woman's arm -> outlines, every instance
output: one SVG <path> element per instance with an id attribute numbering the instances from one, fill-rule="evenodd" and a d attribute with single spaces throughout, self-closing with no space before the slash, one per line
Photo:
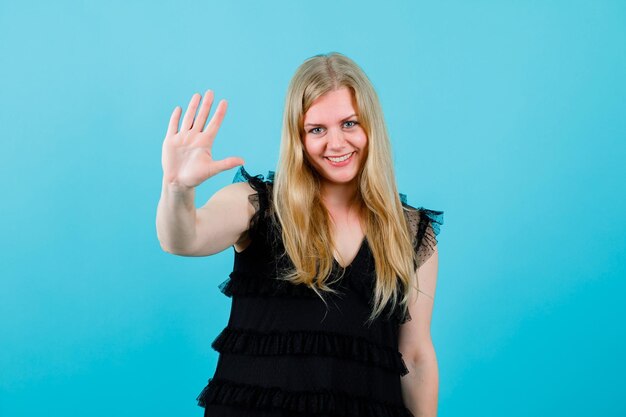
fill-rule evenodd
<path id="1" fill-rule="evenodd" d="M 162 148 L 163 183 L 161 197 L 157 208 L 156 225 L 158 238 L 163 249 L 171 253 L 188 256 L 205 256 L 219 252 L 239 241 L 245 232 L 254 211 L 248 204 L 248 196 L 253 190 L 246 184 L 231 184 L 216 192 L 202 208 L 196 210 L 194 205 L 195 187 L 221 172 L 243 164 L 243 158 L 231 157 L 216 161 L 212 154 L 212 146 L 226 111 L 226 100 L 220 101 L 212 118 L 205 128 L 214 96 L 212 90 L 208 90 L 196 117 L 201 98 L 200 94 L 194 94 L 181 123 L 182 109 L 177 106 L 172 113 Z"/>
<path id="2" fill-rule="evenodd" d="M 209 256 L 220 252 L 240 241 L 247 231 L 251 219 L 254 214 L 254 208 L 249 202 L 248 196 L 255 192 L 247 182 L 240 182 L 228 185 L 220 189 L 209 198 L 205 205 L 197 209 L 194 205 L 194 189 L 186 190 L 181 190 L 164 182 L 161 197 L 157 209 L 156 228 L 159 241 L 163 250 L 169 253 L 184 256 Z"/>
<path id="3" fill-rule="evenodd" d="M 439 379 L 438 370 L 438 366 L 434 348 L 431 343 L 429 348 L 424 348 L 421 357 L 407 362 L 408 374 L 402 377 L 401 382 L 403 396 L 405 404 L 415 417 L 434 417 L 437 415 L 438 395 L 438 383 Z"/>
<path id="4" fill-rule="evenodd" d="M 403 398 L 406 406 L 416 417 L 436 417 L 438 401 L 438 386 L 439 380 L 437 358 L 431 336 L 430 330 L 438 268 L 438 251 L 436 245 L 432 255 L 418 270 L 419 284 L 419 293 L 412 288 L 409 304 L 409 312 L 412 319 L 400 326 L 399 349 L 405 360 L 409 373 L 402 377 L 401 381 Z"/>

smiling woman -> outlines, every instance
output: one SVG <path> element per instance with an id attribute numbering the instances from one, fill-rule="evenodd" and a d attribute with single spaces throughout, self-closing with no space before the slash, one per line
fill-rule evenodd
<path id="1" fill-rule="evenodd" d="M 157 232 L 163 248 L 168 252 L 186 256 L 207 256 L 234 246 L 234 269 L 218 288 L 233 301 L 228 324 L 211 344 L 220 353 L 215 373 L 197 399 L 206 416 L 385 416 L 435 415 L 437 406 L 437 366 L 430 334 L 430 322 L 437 272 L 436 236 L 443 221 L 443 212 L 410 206 L 396 188 L 391 148 L 378 98 L 366 75 L 355 62 L 338 52 L 310 57 L 298 68 L 289 85 L 285 106 L 278 168 L 266 177 L 248 174 L 241 158 L 231 157 L 215 162 L 210 149 L 225 113 L 226 101 L 221 101 L 212 120 L 204 127 L 214 95 L 209 91 L 194 121 L 201 96 L 193 96 L 179 130 L 180 108 L 173 113 L 163 147 L 163 191 L 157 214 Z M 219 190 L 200 209 L 194 209 L 194 187 L 220 172 L 240 165 L 233 183 Z"/>

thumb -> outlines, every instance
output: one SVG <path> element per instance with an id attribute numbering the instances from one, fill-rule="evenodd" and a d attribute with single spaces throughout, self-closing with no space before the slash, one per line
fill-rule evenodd
<path id="1" fill-rule="evenodd" d="M 216 169 L 219 172 L 228 170 L 240 165 L 244 165 L 244 161 L 242 158 L 234 157 L 229 157 L 221 160 L 213 161 Z"/>

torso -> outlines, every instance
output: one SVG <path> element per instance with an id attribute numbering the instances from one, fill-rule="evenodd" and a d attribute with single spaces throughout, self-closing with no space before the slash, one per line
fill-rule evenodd
<path id="1" fill-rule="evenodd" d="M 334 220 L 334 225 L 335 229 L 331 231 L 336 248 L 333 254 L 335 261 L 343 268 L 352 264 L 363 244 L 365 236 L 360 219 L 357 213 L 335 212 L 330 213 Z M 246 231 L 234 245 L 236 252 L 242 252 L 253 242 Z"/>
<path id="2" fill-rule="evenodd" d="M 335 231 L 333 237 L 336 246 L 335 259 L 340 266 L 344 267 L 352 263 L 362 245 L 365 236 L 360 224 L 355 222 L 354 224 L 344 225 L 340 226 L 341 230 Z M 246 232 L 241 240 L 235 243 L 234 247 L 237 252 L 242 252 L 253 242 Z"/>
<path id="3" fill-rule="evenodd" d="M 365 237 L 362 227 L 358 218 L 347 222 L 336 224 L 333 232 L 333 239 L 336 245 L 334 256 L 336 261 L 342 268 L 352 264 L 362 245 Z"/>

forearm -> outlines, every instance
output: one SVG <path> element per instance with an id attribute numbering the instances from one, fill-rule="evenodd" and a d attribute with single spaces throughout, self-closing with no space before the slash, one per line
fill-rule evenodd
<path id="1" fill-rule="evenodd" d="M 163 179 L 161 196 L 158 204 L 156 224 L 157 230 L 157 236 L 163 248 L 172 252 L 184 252 L 195 241 L 196 229 L 195 188 L 182 188 L 168 183 Z"/>
<path id="2" fill-rule="evenodd" d="M 434 350 L 422 356 L 418 360 L 406 362 L 409 373 L 401 378 L 402 392 L 405 405 L 412 413 L 416 417 L 436 417 L 437 413 L 438 397 L 438 366 L 436 356 Z"/>

